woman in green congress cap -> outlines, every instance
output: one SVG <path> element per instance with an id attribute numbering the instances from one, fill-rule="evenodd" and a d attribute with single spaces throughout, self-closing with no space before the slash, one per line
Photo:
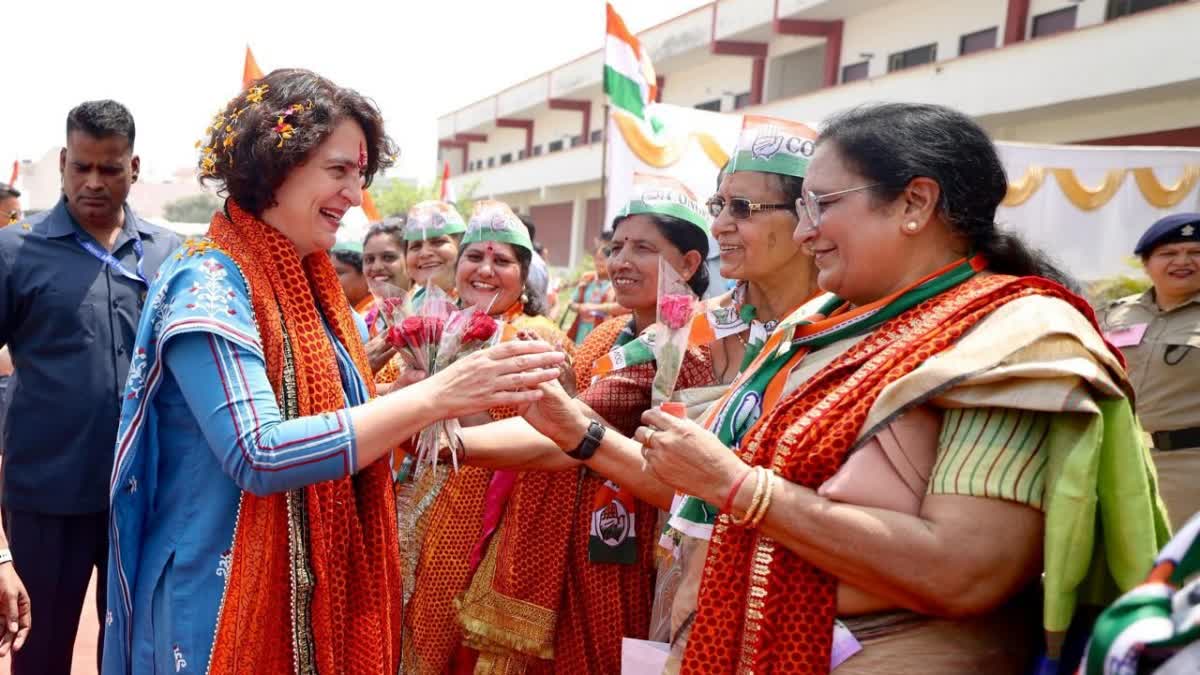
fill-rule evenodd
<path id="1" fill-rule="evenodd" d="M 451 203 L 431 200 L 419 203 L 410 208 L 405 225 L 404 238 L 405 263 L 413 288 L 411 297 L 414 307 L 418 307 L 425 292 L 425 287 L 430 281 L 449 294 L 454 295 L 454 270 L 463 234 L 466 230 L 466 225 L 462 217 Z"/>
<path id="2" fill-rule="evenodd" d="M 465 590 L 481 560 L 486 540 L 496 528 L 505 505 L 515 486 L 527 480 L 537 482 L 543 498 L 549 502 L 558 478 L 543 474 L 527 478 L 512 471 L 494 471 L 466 466 L 453 473 L 445 464 L 435 469 L 420 471 L 410 497 L 402 498 L 400 511 L 404 584 L 406 602 L 404 656 L 405 672 L 443 672 L 453 658 L 456 669 L 475 655 L 465 649 L 462 630 L 456 621 L 455 599 Z M 528 229 L 505 203 L 483 199 L 476 204 L 461 241 L 454 277 L 460 305 L 477 307 L 516 328 L 522 334 L 533 334 L 570 355 L 574 345 L 554 323 L 543 315 L 546 301 L 539 290 L 527 283 L 534 252 Z M 464 426 L 483 424 L 518 414 L 513 408 L 496 408 L 482 414 L 460 420 Z M 574 374 L 568 362 L 563 371 L 563 380 L 573 388 Z"/>

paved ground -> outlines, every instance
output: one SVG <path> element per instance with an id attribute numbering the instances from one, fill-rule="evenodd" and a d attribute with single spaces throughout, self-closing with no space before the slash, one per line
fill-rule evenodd
<path id="1" fill-rule="evenodd" d="M 93 578 L 85 604 L 75 645 L 72 671 L 72 675 L 97 675 L 96 658 L 97 644 L 99 625 L 95 609 L 95 578 Z M 6 657 L 0 660 L 0 675 L 10 675 L 10 659 Z M 36 608 L 34 608 L 34 618 L 36 626 Z"/>

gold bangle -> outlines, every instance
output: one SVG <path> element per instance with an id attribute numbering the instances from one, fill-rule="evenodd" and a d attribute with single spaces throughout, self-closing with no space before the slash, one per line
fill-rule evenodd
<path id="1" fill-rule="evenodd" d="M 740 526 L 746 525 L 757 509 L 762 498 L 764 487 L 762 467 L 754 467 L 755 473 L 755 488 L 750 505 L 744 513 L 743 518 L 739 519 L 733 515 L 731 510 L 730 517 L 733 524 Z"/>
<path id="2" fill-rule="evenodd" d="M 760 519 L 768 494 L 770 486 L 770 470 L 765 467 L 760 466 L 756 468 L 762 478 L 763 491 L 761 497 L 752 504 L 752 508 L 744 515 L 743 520 L 747 527 L 753 527 L 756 522 Z"/>
<path id="3" fill-rule="evenodd" d="M 748 526 L 752 528 L 757 528 L 765 517 L 770 507 L 771 499 L 775 482 L 775 473 L 768 469 L 764 471 L 767 475 L 765 493 L 759 510 Z"/>

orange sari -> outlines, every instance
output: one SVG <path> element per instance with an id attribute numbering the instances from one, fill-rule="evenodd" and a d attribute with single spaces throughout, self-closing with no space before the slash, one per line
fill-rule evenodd
<path id="1" fill-rule="evenodd" d="M 658 511 L 652 504 L 634 502 L 637 556 L 633 565 L 590 561 L 588 541 L 596 498 L 608 481 L 600 475 L 584 470 L 577 472 L 522 472 L 507 505 L 503 522 L 491 542 L 487 554 L 458 605 L 468 645 L 479 651 L 473 669 L 475 673 L 550 673 L 603 675 L 620 671 L 622 637 L 647 638 L 656 577 L 655 554 L 658 530 Z M 622 433 L 629 436 L 640 423 L 640 414 L 651 406 L 650 391 L 655 369 L 651 362 L 613 372 L 592 383 L 592 365 L 611 350 L 630 318 L 610 319 L 595 329 L 575 354 L 578 397 Z M 708 385 L 713 378 L 708 349 L 690 348 L 680 373 L 679 388 Z"/>
<path id="2" fill-rule="evenodd" d="M 1036 293 L 1065 299 L 1095 323 L 1087 303 L 1060 286 L 1043 279 L 996 275 L 975 277 L 925 301 L 886 322 L 764 413 L 747 433 L 738 452 L 749 464 L 767 466 L 787 481 L 815 489 L 836 472 L 859 433 L 870 408 L 885 387 L 950 347 L 980 320 L 1010 301 Z M 836 608 L 836 579 L 757 531 L 734 525 L 724 513 L 716 521 L 701 584 L 696 618 L 685 654 L 681 673 L 753 672 L 828 673 L 832 630 Z"/>
<path id="3" fill-rule="evenodd" d="M 376 462 L 353 476 L 312 485 L 300 490 L 264 497 L 243 492 L 234 539 L 232 565 L 219 615 L 209 670 L 213 673 L 336 673 L 370 675 L 397 671 L 400 653 L 399 556 L 388 462 Z M 291 242 L 279 232 L 228 201 L 232 222 L 219 212 L 213 217 L 209 237 L 236 262 L 248 284 L 271 383 L 284 410 L 287 399 L 295 401 L 295 414 L 302 416 L 341 409 L 345 405 L 334 350 L 322 326 L 322 317 L 353 358 L 370 391 L 374 393 L 364 348 L 329 257 L 322 252 L 299 259 Z"/>
<path id="4" fill-rule="evenodd" d="M 473 669 L 477 653 L 466 647 L 458 616 L 458 599 L 470 585 L 477 568 L 481 571 L 489 565 L 490 553 L 481 562 L 472 560 L 472 552 L 482 545 L 491 550 L 484 528 L 493 478 L 498 472 L 466 465 L 445 480 L 414 537 L 419 548 L 413 591 L 405 609 L 404 673 L 441 673 L 453 668 L 456 673 Z M 561 475 L 542 472 L 521 472 L 511 487 L 512 492 L 498 497 L 493 492 L 491 502 L 494 509 L 498 500 L 506 519 L 521 519 L 527 509 L 567 511 L 574 496 L 574 477 L 564 481 Z M 517 306 L 503 318 L 519 330 L 532 330 L 542 339 L 559 346 L 570 355 L 574 351 L 570 341 L 548 320 L 526 317 Z M 537 558 L 524 551 L 512 563 L 523 566 L 513 576 L 518 578 L 536 577 L 545 571 Z M 516 409 L 499 408 L 489 411 L 493 421 L 515 416 Z M 562 530 L 560 545 L 565 545 L 566 530 Z"/>

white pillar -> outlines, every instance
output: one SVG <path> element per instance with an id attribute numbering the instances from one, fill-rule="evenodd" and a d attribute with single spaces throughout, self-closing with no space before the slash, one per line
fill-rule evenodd
<path id="1" fill-rule="evenodd" d="M 578 264 L 580 255 L 585 245 L 584 239 L 586 230 L 587 204 L 587 199 L 577 196 L 573 201 L 570 242 L 569 266 L 573 268 Z"/>

